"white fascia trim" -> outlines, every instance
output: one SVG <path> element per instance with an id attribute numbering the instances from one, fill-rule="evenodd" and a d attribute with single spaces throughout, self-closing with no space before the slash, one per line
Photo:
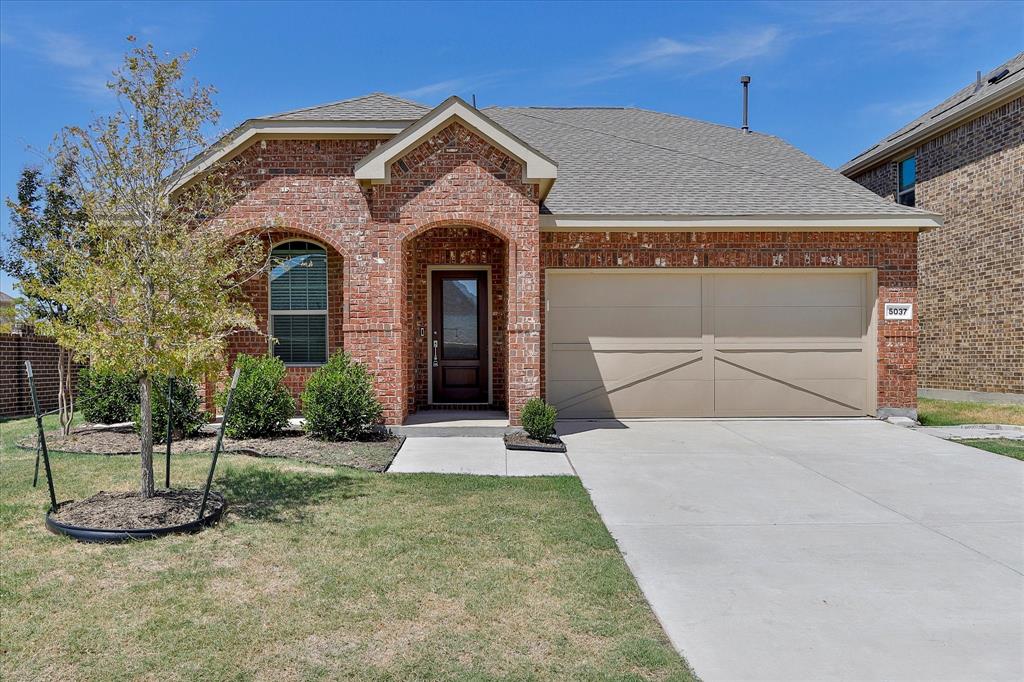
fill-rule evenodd
<path id="1" fill-rule="evenodd" d="M 493 144 L 521 162 L 523 169 L 523 182 L 542 184 L 557 178 L 557 164 L 469 105 L 459 97 L 453 96 L 446 100 L 418 121 L 359 161 L 355 167 L 355 178 L 375 184 L 386 184 L 390 182 L 390 167 L 393 162 L 456 118 Z"/>
<path id="2" fill-rule="evenodd" d="M 575 230 L 584 231 L 731 230 L 763 229 L 778 231 L 835 230 L 883 231 L 888 230 L 917 230 L 941 227 L 943 220 L 939 214 L 928 214 L 916 216 L 854 215 L 815 216 L 805 215 L 779 216 L 683 216 L 661 215 L 565 215 L 549 214 L 540 216 L 540 227 L 542 231 L 558 231 Z"/>
<path id="3" fill-rule="evenodd" d="M 303 121 L 250 119 L 228 134 L 189 164 L 174 182 L 172 191 L 177 191 L 217 163 L 238 154 L 256 140 L 264 136 L 313 138 L 318 137 L 329 138 L 334 137 L 367 138 L 397 135 L 409 126 L 412 121 Z"/>

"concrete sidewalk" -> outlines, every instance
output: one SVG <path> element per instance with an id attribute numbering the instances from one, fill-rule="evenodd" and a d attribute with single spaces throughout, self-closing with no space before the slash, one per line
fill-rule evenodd
<path id="1" fill-rule="evenodd" d="M 507 451 L 501 437 L 408 437 L 387 473 L 436 473 L 513 476 L 575 475 L 565 455 L 560 453 L 548 453 L 525 451 Z"/>

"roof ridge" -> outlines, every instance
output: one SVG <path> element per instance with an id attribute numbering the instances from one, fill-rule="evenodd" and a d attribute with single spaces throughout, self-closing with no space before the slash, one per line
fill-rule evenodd
<path id="1" fill-rule="evenodd" d="M 793 177 L 766 172 L 746 165 L 737 164 L 691 152 L 661 145 L 584 126 L 546 118 L 525 113 L 520 110 L 519 115 L 531 117 L 551 123 L 575 128 L 637 144 L 697 158 L 713 163 L 788 182 L 825 191 L 868 200 L 875 199 L 879 203 L 891 204 L 887 201 L 864 187 L 861 191 L 847 191 L 834 187 L 829 187 L 804 181 Z M 827 170 L 832 171 L 827 167 L 798 149 L 774 136 L 769 136 L 789 146 L 802 155 L 814 161 Z M 909 212 L 929 213 L 929 212 L 909 207 L 905 207 Z M 855 187 L 861 187 L 854 182 Z"/>
<path id="2" fill-rule="evenodd" d="M 256 117 L 260 119 L 277 118 L 293 114 L 344 104 L 356 102 L 374 97 L 384 97 L 400 103 L 418 107 L 428 112 L 431 108 L 415 101 L 402 98 L 380 91 L 375 91 L 362 95 L 295 109 L 277 113 L 266 116 Z"/>

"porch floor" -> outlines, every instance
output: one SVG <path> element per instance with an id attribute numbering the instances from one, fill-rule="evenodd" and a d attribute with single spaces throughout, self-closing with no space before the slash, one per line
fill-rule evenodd
<path id="1" fill-rule="evenodd" d="M 408 416 L 403 425 L 390 427 L 393 433 L 410 437 L 499 437 L 510 430 L 507 412 L 496 410 L 472 410 L 440 409 L 432 410 L 428 408 Z"/>
<path id="2" fill-rule="evenodd" d="M 432 409 L 428 408 L 408 416 L 403 425 L 410 426 L 433 427 L 437 428 L 466 426 L 481 427 L 507 427 L 509 423 L 507 412 L 496 410 L 462 410 Z"/>

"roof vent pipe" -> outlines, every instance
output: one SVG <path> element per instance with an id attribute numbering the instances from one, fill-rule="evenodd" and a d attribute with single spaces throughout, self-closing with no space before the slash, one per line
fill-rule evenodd
<path id="1" fill-rule="evenodd" d="M 976 80 L 975 93 L 982 88 L 982 72 L 978 69 L 976 72 Z"/>
<path id="2" fill-rule="evenodd" d="M 744 75 L 739 78 L 743 88 L 742 122 L 742 131 L 749 133 L 750 131 L 748 117 L 748 88 L 752 78 L 748 75 Z"/>

